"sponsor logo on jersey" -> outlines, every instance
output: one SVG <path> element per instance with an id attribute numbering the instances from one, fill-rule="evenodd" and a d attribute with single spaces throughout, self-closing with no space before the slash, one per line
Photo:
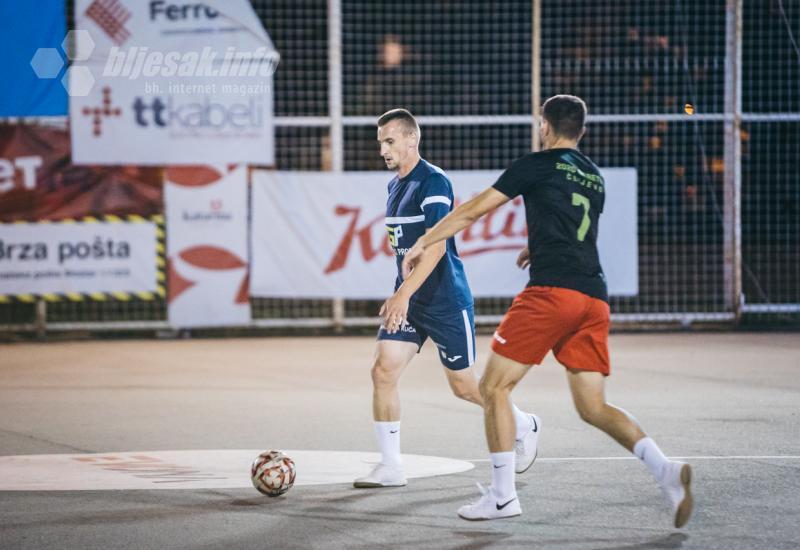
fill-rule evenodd
<path id="1" fill-rule="evenodd" d="M 392 226 L 387 225 L 386 228 L 389 238 L 390 243 L 393 248 L 397 249 L 399 242 L 399 238 L 403 236 L 403 232 L 402 225 Z"/>

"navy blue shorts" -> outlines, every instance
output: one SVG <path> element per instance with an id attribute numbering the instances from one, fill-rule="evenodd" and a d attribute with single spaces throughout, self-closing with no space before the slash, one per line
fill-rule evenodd
<path id="1" fill-rule="evenodd" d="M 419 350 L 429 336 L 437 347 L 440 360 L 445 367 L 452 370 L 460 370 L 471 366 L 475 360 L 475 339 L 474 316 L 472 307 L 459 311 L 430 315 L 426 309 L 411 305 L 409 309 L 407 319 L 399 331 L 390 335 L 381 324 L 377 339 L 410 342 L 417 344 Z"/>

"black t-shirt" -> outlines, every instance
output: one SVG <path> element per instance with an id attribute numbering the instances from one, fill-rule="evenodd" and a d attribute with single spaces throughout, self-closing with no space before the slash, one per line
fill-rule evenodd
<path id="1" fill-rule="evenodd" d="M 576 290 L 592 297 L 608 301 L 607 285 L 599 260 L 597 245 L 599 216 L 604 206 L 604 181 L 597 166 L 577 149 L 559 148 L 528 154 L 514 162 L 500 177 L 493 187 L 510 198 L 522 195 L 525 203 L 529 246 L 531 257 L 529 286 L 536 285 L 561 287 Z"/>

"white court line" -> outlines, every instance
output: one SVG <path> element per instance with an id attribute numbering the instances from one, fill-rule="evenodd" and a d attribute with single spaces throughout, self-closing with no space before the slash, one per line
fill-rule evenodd
<path id="1" fill-rule="evenodd" d="M 672 459 L 695 460 L 757 460 L 761 459 L 768 460 L 796 460 L 800 459 L 800 455 L 731 455 L 729 456 L 680 456 L 666 457 Z M 634 456 L 626 456 L 624 457 L 569 457 L 547 458 L 536 458 L 537 462 L 589 461 L 614 460 L 639 460 Z M 489 458 L 481 458 L 479 459 L 463 459 L 468 462 L 490 462 Z"/>

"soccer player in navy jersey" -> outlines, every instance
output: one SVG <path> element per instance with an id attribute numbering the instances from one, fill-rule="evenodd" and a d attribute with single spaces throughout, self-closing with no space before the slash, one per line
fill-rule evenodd
<path id="1" fill-rule="evenodd" d="M 395 253 L 398 272 L 393 294 L 381 307 L 382 324 L 379 330 L 372 370 L 374 427 L 382 459 L 368 476 L 353 481 L 356 488 L 394 487 L 406 485 L 400 454 L 400 399 L 397 385 L 401 373 L 429 337 L 435 345 L 452 391 L 457 397 L 484 406 L 473 367 L 475 357 L 473 299 L 453 238 L 430 247 L 421 257 L 414 272 L 405 279 L 400 274 L 403 255 L 423 235 L 452 210 L 454 197 L 451 183 L 443 171 L 420 157 L 419 148 L 421 133 L 416 119 L 406 109 L 394 109 L 383 114 L 378 121 L 378 137 L 380 153 L 389 169 L 398 172 L 388 185 L 386 224 L 389 241 Z M 511 409 L 514 420 L 517 474 L 527 470 L 535 460 L 539 431 L 539 417 L 524 413 L 512 404 Z"/>
<path id="2" fill-rule="evenodd" d="M 476 502 L 459 508 L 460 517 L 471 520 L 492 519 L 520 515 L 521 509 L 516 493 L 514 477 L 506 466 L 513 463 L 514 427 L 509 398 L 512 390 L 533 365 L 539 365 L 550 350 L 565 367 L 575 406 L 582 419 L 605 432 L 642 461 L 655 478 L 670 503 L 676 528 L 688 522 L 692 508 L 690 465 L 667 459 L 654 441 L 648 437 L 629 413 L 605 402 L 605 379 L 610 373 L 608 342 L 610 317 L 606 284 L 597 249 L 598 224 L 605 200 L 605 182 L 596 165 L 577 148 L 585 130 L 586 104 L 578 97 L 558 94 L 543 103 L 541 134 L 544 151 L 528 154 L 515 161 L 492 186 L 455 210 L 419 239 L 405 256 L 402 272 L 414 274 L 431 250 L 490 211 L 520 195 L 524 198 L 529 243 L 517 259 L 519 267 L 530 267 L 529 285 L 516 297 L 494 335 L 489 361 L 479 386 L 485 402 L 485 430 L 493 467 L 491 488 Z"/>

